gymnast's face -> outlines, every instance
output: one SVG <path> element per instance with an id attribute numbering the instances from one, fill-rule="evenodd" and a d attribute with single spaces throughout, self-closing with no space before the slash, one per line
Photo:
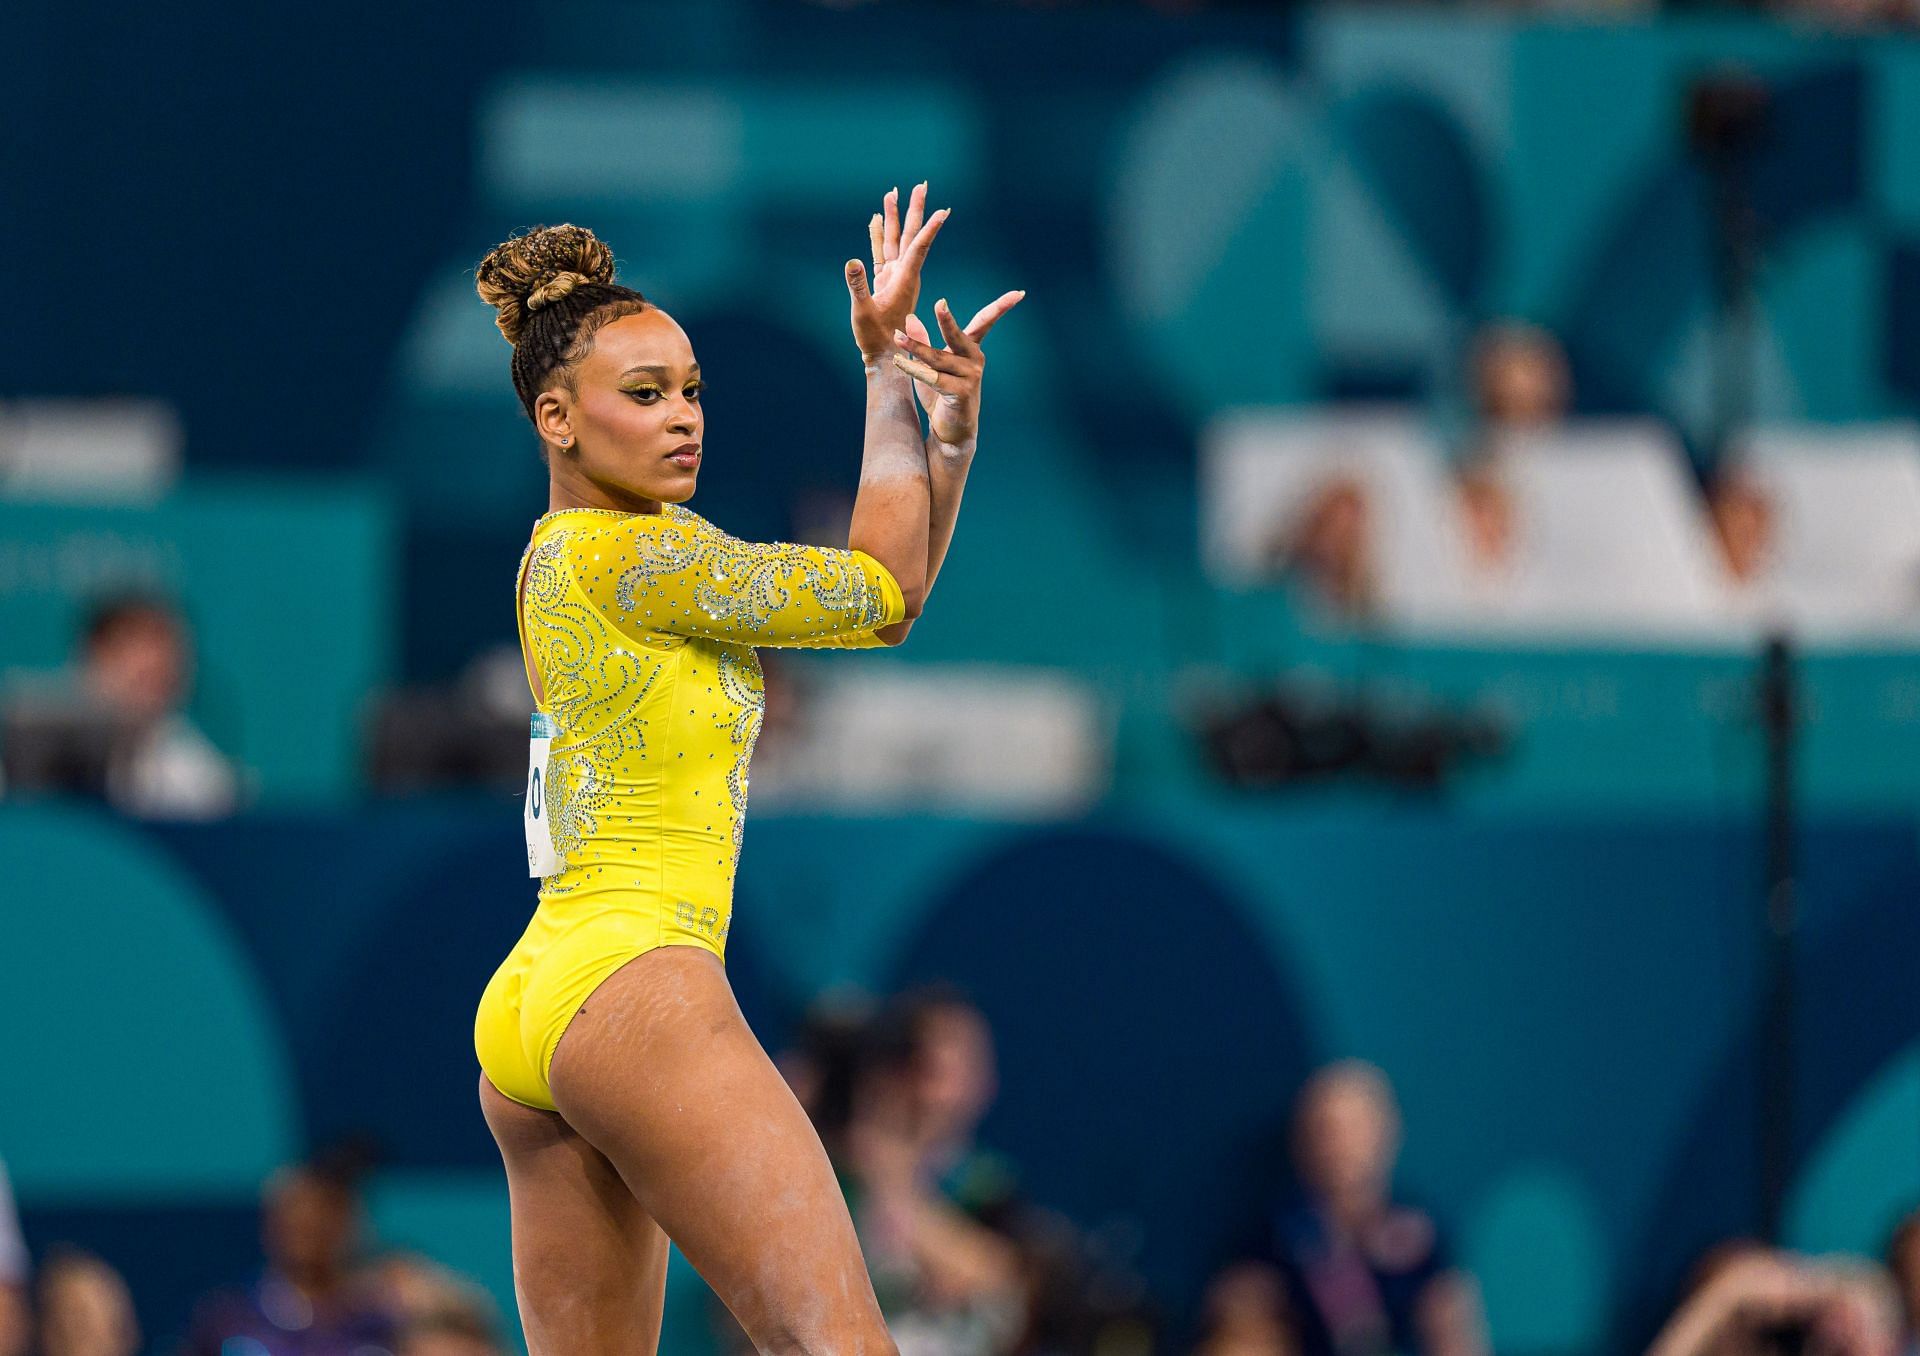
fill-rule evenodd
<path id="1" fill-rule="evenodd" d="M 663 310 L 652 308 L 613 320 L 596 332 L 591 350 L 575 367 L 572 393 L 558 388 L 540 398 L 541 427 L 551 445 L 568 436 L 571 443 L 550 453 L 555 473 L 588 481 L 609 502 L 640 511 L 657 511 L 658 503 L 681 503 L 693 495 L 702 455 L 704 424 L 701 375 L 686 333 Z"/>

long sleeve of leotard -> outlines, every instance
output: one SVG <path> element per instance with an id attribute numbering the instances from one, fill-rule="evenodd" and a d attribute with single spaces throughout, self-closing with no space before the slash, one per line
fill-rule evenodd
<path id="1" fill-rule="evenodd" d="M 905 618 L 904 598 L 898 582 L 880 562 L 862 551 L 788 543 L 749 543 L 729 535 L 688 510 L 671 505 L 663 513 L 626 515 L 576 539 L 571 550 L 574 575 L 591 602 L 620 630 L 638 638 L 665 635 L 716 639 L 756 646 L 868 648 L 886 644 L 874 632 Z"/>

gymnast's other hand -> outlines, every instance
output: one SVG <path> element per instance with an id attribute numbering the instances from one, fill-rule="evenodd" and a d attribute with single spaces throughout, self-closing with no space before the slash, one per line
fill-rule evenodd
<path id="1" fill-rule="evenodd" d="M 918 300 L 922 267 L 932 242 L 947 218 L 948 209 L 942 208 L 923 220 L 927 185 L 924 181 L 912 190 L 904 220 L 899 217 L 897 189 L 888 191 L 881 212 L 868 223 L 875 272 L 870 284 L 862 261 L 849 259 L 844 270 L 851 297 L 853 335 L 865 362 L 871 366 L 884 360 L 892 348 L 892 334 L 904 324 Z"/>
<path id="2" fill-rule="evenodd" d="M 965 443 L 976 437 L 985 357 L 981 342 L 996 322 L 1024 298 L 1024 290 L 1009 291 L 980 310 L 964 329 L 957 323 L 944 298 L 935 303 L 935 315 L 947 344 L 938 350 L 930 345 L 930 335 L 918 317 L 907 315 L 904 331 L 894 334 L 894 364 L 914 379 L 916 391 L 926 411 L 934 437 L 951 446 Z"/>

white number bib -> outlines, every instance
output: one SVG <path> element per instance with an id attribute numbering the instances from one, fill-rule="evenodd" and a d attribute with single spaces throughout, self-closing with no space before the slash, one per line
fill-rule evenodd
<path id="1" fill-rule="evenodd" d="M 554 847 L 547 811 L 548 756 L 552 739 L 558 732 L 558 725 L 548 714 L 537 712 L 531 718 L 529 771 L 523 815 L 530 875 L 539 879 L 558 873 L 564 868 L 564 862 Z"/>

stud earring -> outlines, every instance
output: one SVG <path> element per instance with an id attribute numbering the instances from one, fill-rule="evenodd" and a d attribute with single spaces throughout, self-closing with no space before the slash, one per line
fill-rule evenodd
<path id="1" fill-rule="evenodd" d="M 571 442 L 571 437 L 564 437 L 560 440 L 563 447 L 569 446 Z"/>

